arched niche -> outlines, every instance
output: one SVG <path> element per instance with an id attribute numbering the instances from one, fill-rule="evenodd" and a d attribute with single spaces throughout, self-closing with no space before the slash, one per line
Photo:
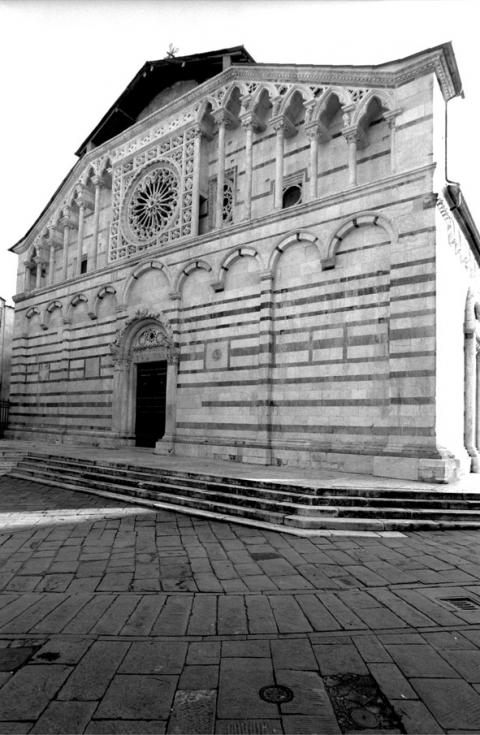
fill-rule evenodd
<path id="1" fill-rule="evenodd" d="M 166 306 L 169 300 L 169 295 L 171 288 L 171 280 L 167 269 L 165 265 L 158 261 L 149 261 L 138 266 L 129 277 L 125 286 L 122 302 L 128 306 L 146 305 L 154 307 Z"/>
<path id="2" fill-rule="evenodd" d="M 68 307 L 66 321 L 72 325 L 84 323 L 89 320 L 88 299 L 85 294 L 78 294 L 73 297 Z"/>
<path id="3" fill-rule="evenodd" d="M 252 255 L 241 257 L 236 257 L 231 264 L 224 276 L 224 290 L 228 294 L 234 291 L 253 292 L 257 293 L 259 289 L 261 268 L 258 257 Z"/>
<path id="4" fill-rule="evenodd" d="M 105 286 L 100 289 L 95 296 L 90 313 L 91 318 L 100 320 L 111 316 L 115 313 L 117 305 L 116 291 L 113 286 Z"/>
<path id="5" fill-rule="evenodd" d="M 136 312 L 123 326 L 118 332 L 111 346 L 111 356 L 114 364 L 112 431 L 120 442 L 132 444 L 135 442 L 137 379 L 139 366 L 149 363 L 166 363 L 165 404 L 165 424 L 163 436 L 160 436 L 155 449 L 156 453 L 172 453 L 174 448 L 176 417 L 176 399 L 178 352 L 171 327 L 166 317 L 160 312 L 156 313 L 146 308 Z"/>
<path id="6" fill-rule="evenodd" d="M 336 228 L 330 238 L 327 249 L 327 256 L 322 261 L 322 269 L 327 270 L 340 266 L 347 267 L 356 271 L 369 270 L 369 263 L 374 263 L 377 268 L 389 267 L 391 256 L 391 247 L 385 247 L 396 243 L 397 235 L 391 222 L 385 217 L 375 212 L 365 212 L 349 218 Z"/>
<path id="7" fill-rule="evenodd" d="M 45 312 L 44 323 L 46 329 L 58 329 L 63 326 L 63 319 L 62 306 L 61 302 L 57 301 L 52 301 L 47 307 Z"/>
<path id="8" fill-rule="evenodd" d="M 203 304 L 211 300 L 213 293 L 211 286 L 211 267 L 206 261 L 200 260 L 196 260 L 186 265 L 182 270 L 177 280 L 177 284 L 174 291 L 180 294 L 182 302 L 182 306 L 187 307 Z"/>
<path id="9" fill-rule="evenodd" d="M 388 175 L 391 169 L 391 132 L 390 125 L 385 116 L 389 110 L 388 101 L 378 94 L 374 94 L 363 101 L 358 113 L 357 122 L 358 135 L 357 146 L 357 168 L 358 183 L 364 183 Z"/>
<path id="10" fill-rule="evenodd" d="M 275 288 L 286 288 L 297 283 L 303 283 L 311 279 L 316 279 L 321 269 L 321 265 L 318 238 L 310 232 L 298 231 L 285 236 L 275 247 L 270 257 L 269 270 L 273 273 Z"/>
<path id="11" fill-rule="evenodd" d="M 257 92 L 252 102 L 252 108 L 258 120 L 258 126 L 262 132 L 266 129 L 271 119 L 273 106 L 272 99 L 275 95 L 275 89 L 270 89 L 262 85 Z"/>
<path id="12" fill-rule="evenodd" d="M 213 286 L 216 292 L 222 291 L 227 288 L 230 290 L 252 286 L 257 287 L 260 281 L 260 272 L 262 269 L 262 262 L 256 250 L 250 247 L 241 247 L 229 252 L 224 258 L 219 268 L 217 278 Z"/>
<path id="13" fill-rule="evenodd" d="M 31 336 L 34 334 L 38 334 L 41 330 L 41 317 L 39 309 L 36 307 L 30 307 L 27 311 L 25 315 L 25 331 L 26 335 Z"/>

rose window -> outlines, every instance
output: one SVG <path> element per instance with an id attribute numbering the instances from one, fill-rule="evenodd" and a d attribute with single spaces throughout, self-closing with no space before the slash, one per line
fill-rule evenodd
<path id="1" fill-rule="evenodd" d="M 164 165 L 151 169 L 141 177 L 135 186 L 128 200 L 126 210 L 126 217 L 127 225 L 131 233 L 137 240 L 144 241 L 150 240 L 167 228 L 170 224 L 177 210 L 179 194 L 179 178 L 173 169 Z"/>

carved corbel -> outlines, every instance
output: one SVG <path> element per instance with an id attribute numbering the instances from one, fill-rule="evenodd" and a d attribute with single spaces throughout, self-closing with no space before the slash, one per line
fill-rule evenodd
<path id="1" fill-rule="evenodd" d="M 330 270 L 334 268 L 335 268 L 336 263 L 336 259 L 335 255 L 328 257 L 321 260 L 321 267 L 322 271 L 325 270 Z"/>
<path id="2" fill-rule="evenodd" d="M 272 285 L 274 275 L 271 269 L 265 269 L 260 272 L 260 281 L 263 282 L 269 283 L 269 285 Z"/>

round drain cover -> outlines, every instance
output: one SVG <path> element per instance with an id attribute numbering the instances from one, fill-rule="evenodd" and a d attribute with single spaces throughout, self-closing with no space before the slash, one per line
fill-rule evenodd
<path id="1" fill-rule="evenodd" d="M 378 719 L 375 714 L 363 708 L 355 708 L 350 711 L 350 716 L 354 723 L 359 726 L 365 728 L 375 728 L 378 724 Z"/>
<path id="2" fill-rule="evenodd" d="M 267 702 L 279 704 L 291 701 L 294 696 L 292 691 L 287 687 L 279 685 L 270 685 L 264 687 L 259 690 L 259 695 L 261 699 Z"/>

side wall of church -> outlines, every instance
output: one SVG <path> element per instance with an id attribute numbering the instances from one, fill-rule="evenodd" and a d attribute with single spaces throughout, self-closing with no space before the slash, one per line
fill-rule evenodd
<path id="1" fill-rule="evenodd" d="M 458 459 L 464 471 L 479 470 L 480 430 L 480 269 L 458 224 L 454 219 L 443 196 L 439 196 L 437 204 L 436 282 L 437 298 L 436 347 L 436 423 L 438 444 L 447 455 Z"/>

